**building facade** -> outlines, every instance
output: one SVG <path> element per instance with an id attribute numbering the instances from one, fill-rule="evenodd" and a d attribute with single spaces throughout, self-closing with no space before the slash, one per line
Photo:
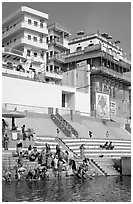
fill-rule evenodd
<path id="1" fill-rule="evenodd" d="M 10 48 L 20 51 L 20 53 L 24 53 L 23 54 L 24 59 L 25 57 L 26 63 L 22 61 L 18 61 L 24 68 L 25 69 L 29 70 L 29 68 L 38 72 L 41 72 L 46 67 L 46 51 L 48 50 L 48 46 L 46 41 L 46 37 L 48 34 L 47 24 L 48 18 L 48 14 L 43 13 L 39 11 L 23 6 L 22 7 L 12 14 L 5 19 L 3 20 L 2 27 L 2 43 L 3 47 Z M 13 61 L 11 63 L 15 64 L 17 62 Z M 40 66 L 41 68 L 42 70 L 40 70 Z M 9 57 L 8 60 L 9 62 Z"/>
<path id="2" fill-rule="evenodd" d="M 27 7 L 23 6 L 22 7 L 5 19 L 3 20 L 2 29 L 2 78 L 3 82 L 2 103 L 5 104 L 24 105 L 31 106 L 59 108 L 59 109 L 79 111 L 86 114 L 107 119 L 113 119 L 114 117 L 125 118 L 130 118 L 131 110 L 131 78 L 125 73 L 130 73 L 131 69 L 131 62 L 124 56 L 123 51 L 118 45 L 118 41 L 112 42 L 112 37 L 107 34 L 103 34 L 97 33 L 89 35 L 85 35 L 70 40 L 70 30 L 56 23 L 47 26 L 48 14 L 43 13 Z"/>
<path id="3" fill-rule="evenodd" d="M 86 61 L 86 63 L 90 65 L 90 96 L 91 114 L 97 116 L 97 98 L 102 94 L 103 94 L 102 98 L 104 98 L 106 94 L 109 99 L 110 113 L 110 118 L 119 117 L 126 118 L 130 117 L 131 112 L 131 108 L 130 90 L 131 82 L 130 77 L 125 74 L 130 73 L 131 69 L 131 62 L 125 57 L 122 49 L 118 45 L 119 41 L 111 41 L 113 37 L 106 34 L 95 33 L 97 34 L 94 34 L 80 37 L 70 40 L 69 45 L 70 50 L 70 54 L 65 55 L 65 62 L 64 71 L 73 70 L 75 69 L 77 73 L 76 75 L 78 82 L 82 84 L 81 87 L 76 88 L 84 89 L 87 85 L 85 81 L 85 77 L 88 73 L 88 70 L 80 70 L 77 64 Z M 83 78 L 83 72 L 85 73 Z M 84 84 L 81 83 L 84 81 Z M 106 101 L 102 102 L 103 103 Z"/>

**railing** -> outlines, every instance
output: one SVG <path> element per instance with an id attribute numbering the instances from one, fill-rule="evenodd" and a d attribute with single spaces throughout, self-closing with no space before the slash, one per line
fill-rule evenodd
<path id="1" fill-rule="evenodd" d="M 95 44 L 97 45 L 89 46 L 85 47 L 84 50 L 85 53 L 88 52 L 99 50 L 101 49 L 101 44 Z"/>
<path id="2" fill-rule="evenodd" d="M 107 176 L 107 173 L 95 162 L 92 158 L 91 160 L 91 164 L 92 162 L 95 166 L 100 172 L 103 176 Z"/>
<path id="3" fill-rule="evenodd" d="M 63 64 L 65 62 L 65 58 L 63 56 L 65 55 L 56 54 L 51 56 L 50 57 L 49 55 L 48 60 L 57 60 L 62 62 Z"/>
<path id="4" fill-rule="evenodd" d="M 28 21 L 20 19 L 20 20 L 7 28 L 3 30 L 2 34 L 4 35 L 5 34 L 9 32 L 10 31 L 14 31 L 14 27 L 15 28 L 19 26 L 23 26 L 23 24 L 26 24 L 26 26 L 29 26 Z M 31 22 L 30 26 L 33 26 L 33 28 L 37 29 L 37 28 L 41 30 L 39 31 L 43 32 L 44 28 L 46 30 L 49 30 L 46 28 L 48 27 L 43 25 L 42 27 L 40 26 L 35 26 L 33 22 Z"/>
<path id="5" fill-rule="evenodd" d="M 2 49 L 2 53 L 6 53 L 4 52 L 16 54 L 22 56 L 23 56 L 23 52 L 21 52 L 21 51 L 10 48 L 5 47 L 3 48 Z"/>
<path id="6" fill-rule="evenodd" d="M 2 103 L 2 108 L 7 109 L 5 110 L 13 111 L 16 107 L 17 111 L 24 112 L 22 111 L 27 111 L 35 113 L 41 113 L 48 114 L 49 112 L 49 108 L 47 107 L 31 106 L 27 105 L 16 104 L 8 103 L 4 103 L 3 105 Z"/>
<path id="7" fill-rule="evenodd" d="M 47 51 L 48 47 L 48 44 L 45 42 L 40 42 L 40 41 L 39 37 L 36 41 L 31 40 L 33 39 L 29 40 L 28 37 L 24 36 L 21 36 L 14 39 L 14 40 L 9 43 L 12 44 L 18 43 L 16 44 L 20 43 L 24 43 L 29 44 L 33 46 L 38 47 L 40 46 L 42 49 L 42 46 L 44 50 L 44 47 Z"/>
<path id="8" fill-rule="evenodd" d="M 93 70 L 96 71 L 101 71 L 109 74 L 110 75 L 114 76 L 114 77 L 123 79 L 129 82 L 131 82 L 130 78 L 129 78 L 123 74 L 115 71 L 111 69 L 107 68 L 103 66 L 99 66 L 101 67 L 92 67 L 91 72 L 93 72 Z"/>
<path id="9" fill-rule="evenodd" d="M 71 131 L 67 129 L 61 121 L 53 114 L 51 114 L 51 118 L 53 121 L 61 130 L 67 137 L 71 137 Z"/>
<path id="10" fill-rule="evenodd" d="M 61 115 L 58 114 L 60 113 L 56 113 L 56 118 L 58 118 L 61 123 L 64 124 L 65 127 L 70 130 L 70 131 L 77 139 L 79 136 L 79 135 L 77 131 L 64 119 Z"/>
<path id="11" fill-rule="evenodd" d="M 50 84 L 50 82 L 46 82 L 45 79 L 46 76 L 49 77 L 55 78 L 62 79 L 62 75 L 59 71 L 59 73 L 54 72 L 46 71 L 43 73 L 36 73 L 36 74 L 31 70 L 17 71 L 16 68 L 17 70 L 17 66 L 9 67 L 6 62 L 6 64 L 3 63 L 3 67 L 2 72 L 4 74 L 9 74 L 14 76 L 18 78 L 24 78 L 22 79 L 32 80 L 44 83 Z"/>

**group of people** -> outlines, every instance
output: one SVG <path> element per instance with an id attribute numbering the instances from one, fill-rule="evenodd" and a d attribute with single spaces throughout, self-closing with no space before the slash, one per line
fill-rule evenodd
<path id="1" fill-rule="evenodd" d="M 19 130 L 18 127 L 14 124 L 12 124 L 12 128 L 10 130 L 9 125 L 3 118 L 2 121 L 2 148 L 3 146 L 4 150 L 8 150 L 9 142 L 11 134 L 13 134 L 13 132 L 18 130 L 19 137 L 17 134 L 17 138 L 15 137 L 18 141 L 18 147 L 22 148 L 20 147 L 22 147 L 22 142 L 20 138 L 22 138 L 22 140 L 24 140 L 28 139 L 29 141 L 31 140 L 35 141 L 36 137 L 34 130 L 32 128 L 28 128 L 26 131 L 26 127 L 24 124 Z M 12 138 L 13 140 L 13 137 Z"/>
<path id="2" fill-rule="evenodd" d="M 109 143 L 107 140 L 107 143 L 106 141 L 104 145 L 100 145 L 100 147 L 101 149 L 112 150 L 114 149 L 114 146 L 111 140 Z"/>
<path id="3" fill-rule="evenodd" d="M 23 175 L 24 175 L 26 179 L 33 180 L 38 180 L 46 178 L 46 176 L 49 176 L 49 172 L 51 172 L 54 177 L 61 176 L 62 176 L 62 172 L 66 177 L 73 175 L 78 178 L 84 178 L 86 174 L 86 173 L 89 169 L 89 160 L 84 157 L 82 160 L 82 162 L 78 163 L 74 156 L 72 152 L 64 151 L 62 151 L 59 145 L 56 145 L 56 149 L 54 154 L 53 152 L 52 154 L 50 145 L 47 142 L 40 152 L 37 149 L 37 147 L 31 147 L 31 145 L 29 145 L 28 149 L 24 151 L 17 152 L 18 154 L 16 170 L 14 178 L 20 180 Z M 25 158 L 29 160 L 29 162 L 34 162 L 35 162 L 35 166 L 34 168 L 30 168 L 30 163 L 29 164 L 29 168 L 26 169 L 24 165 L 24 160 Z M 11 176 L 9 171 L 8 174 L 7 179 Z"/>

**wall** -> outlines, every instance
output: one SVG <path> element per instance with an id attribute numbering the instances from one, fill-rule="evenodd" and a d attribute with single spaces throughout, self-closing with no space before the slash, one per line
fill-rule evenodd
<path id="1" fill-rule="evenodd" d="M 46 84 L 42 83 L 19 79 L 8 77 L 3 76 L 2 79 L 2 103 L 12 103 L 17 104 L 28 105 L 44 107 L 61 107 L 61 97 L 62 93 L 61 88 L 60 86 L 50 84 Z"/>
<path id="2" fill-rule="evenodd" d="M 63 77 L 62 84 L 66 85 L 75 86 L 76 86 L 76 69 L 66 72 L 63 73 Z"/>
<path id="3" fill-rule="evenodd" d="M 123 157 L 121 158 L 122 166 L 122 175 L 130 175 L 131 177 L 131 157 Z"/>
<path id="4" fill-rule="evenodd" d="M 33 106 L 46 107 L 61 108 L 62 106 L 62 92 L 65 92 L 67 95 L 67 106 L 71 109 L 83 112 L 90 113 L 90 98 L 89 94 L 77 92 L 75 88 L 68 87 L 55 85 L 53 84 L 49 84 L 20 79 L 3 76 L 2 79 L 2 103 L 7 103 L 24 105 Z"/>
<path id="5" fill-rule="evenodd" d="M 67 107 L 68 107 L 73 110 L 75 109 L 75 94 L 67 94 Z"/>
<path id="6" fill-rule="evenodd" d="M 87 47 L 88 45 L 93 43 L 94 44 L 99 44 L 99 40 L 97 39 L 91 39 L 89 40 L 88 38 L 88 40 L 81 42 L 76 42 L 78 43 L 74 42 L 76 43 L 74 44 L 69 45 L 70 49 L 70 53 L 76 52 L 77 51 L 77 47 L 78 47 L 82 46 L 82 50 L 84 50 L 84 47 Z"/>
<path id="7" fill-rule="evenodd" d="M 75 94 L 75 110 L 80 110 L 81 112 L 90 113 L 90 94 L 77 92 Z"/>
<path id="8" fill-rule="evenodd" d="M 103 84 L 109 85 L 108 86 L 107 90 L 110 90 L 110 97 L 110 101 L 114 102 L 116 106 L 116 111 L 113 115 L 117 116 L 118 117 L 122 117 L 126 118 L 130 116 L 130 105 L 129 96 L 129 92 L 126 86 L 122 85 L 123 84 L 116 85 L 116 83 L 112 80 L 105 77 L 104 78 L 100 76 L 96 76 L 96 77 L 91 78 L 92 83 L 92 87 L 91 100 L 92 110 L 93 110 L 95 102 L 95 92 L 103 92 L 102 87 Z M 110 87 L 113 87 L 115 95 L 114 96 L 111 96 L 112 94 L 112 90 L 111 92 Z M 96 82 L 99 82 L 99 89 L 98 86 L 96 84 Z"/>

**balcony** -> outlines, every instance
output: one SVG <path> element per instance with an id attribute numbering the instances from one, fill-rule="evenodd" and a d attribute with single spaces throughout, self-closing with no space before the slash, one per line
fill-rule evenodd
<path id="1" fill-rule="evenodd" d="M 52 78 L 58 80 L 62 80 L 63 78 L 62 74 L 59 74 L 55 72 L 51 72 L 45 71 L 44 76 L 48 78 Z"/>
<path id="2" fill-rule="evenodd" d="M 47 27 L 44 27 L 42 28 L 38 26 L 36 26 L 38 27 L 34 26 L 33 22 L 30 26 L 27 21 L 22 21 L 18 22 L 17 24 L 15 24 L 7 29 L 8 30 L 3 30 L 2 35 L 2 39 L 6 38 L 10 35 L 14 35 L 15 33 L 20 32 L 21 28 L 22 30 L 25 29 L 26 29 L 34 31 L 41 33 L 45 35 L 48 35 L 48 31 Z"/>
<path id="3" fill-rule="evenodd" d="M 3 58 L 14 59 L 14 60 L 17 59 L 15 60 L 22 59 L 23 59 L 25 62 L 26 58 L 24 55 L 24 53 L 18 50 L 13 49 L 5 47 L 3 48 L 2 49 L 2 56 Z"/>
<path id="4" fill-rule="evenodd" d="M 23 44 L 29 45 L 31 47 L 37 49 L 35 48 L 39 49 L 46 50 L 44 51 L 48 50 L 48 44 L 46 43 L 40 43 L 40 41 L 35 42 L 37 41 L 28 40 L 28 38 L 21 36 L 23 37 L 20 37 L 16 39 L 11 43 L 10 44 L 11 49 L 12 48 L 19 47 Z"/>
<path id="5" fill-rule="evenodd" d="M 111 69 L 107 68 L 103 66 L 99 66 L 101 67 L 92 67 L 91 72 L 93 74 L 97 74 L 101 73 L 107 75 L 108 75 L 113 78 L 116 79 L 121 80 L 119 81 L 125 82 L 125 81 L 130 84 L 131 84 L 131 79 L 126 76 L 123 74 L 115 71 Z"/>
<path id="6" fill-rule="evenodd" d="M 16 66 L 13 66 L 12 69 L 7 67 L 7 66 L 3 64 L 2 69 L 2 73 L 5 74 L 15 76 L 19 78 L 21 77 L 22 78 L 26 78 L 33 79 L 34 77 L 33 72 L 31 71 L 26 71 L 24 72 L 20 71 L 16 71 Z"/>
<path id="7" fill-rule="evenodd" d="M 49 56 L 48 58 L 48 62 L 52 61 L 56 61 L 60 63 L 65 63 L 65 59 L 64 56 L 63 58 L 64 54 L 55 54 L 57 55 Z"/>
<path id="8" fill-rule="evenodd" d="M 101 50 L 101 44 L 95 44 L 97 45 L 89 46 L 85 47 L 84 50 L 85 54 L 87 52 L 98 51 L 96 50 Z"/>
<path id="9" fill-rule="evenodd" d="M 59 47 L 60 48 L 67 50 L 69 49 L 68 45 L 65 43 L 65 39 L 61 38 L 59 39 L 53 39 L 48 41 L 49 46 L 50 45 L 54 45 Z"/>

